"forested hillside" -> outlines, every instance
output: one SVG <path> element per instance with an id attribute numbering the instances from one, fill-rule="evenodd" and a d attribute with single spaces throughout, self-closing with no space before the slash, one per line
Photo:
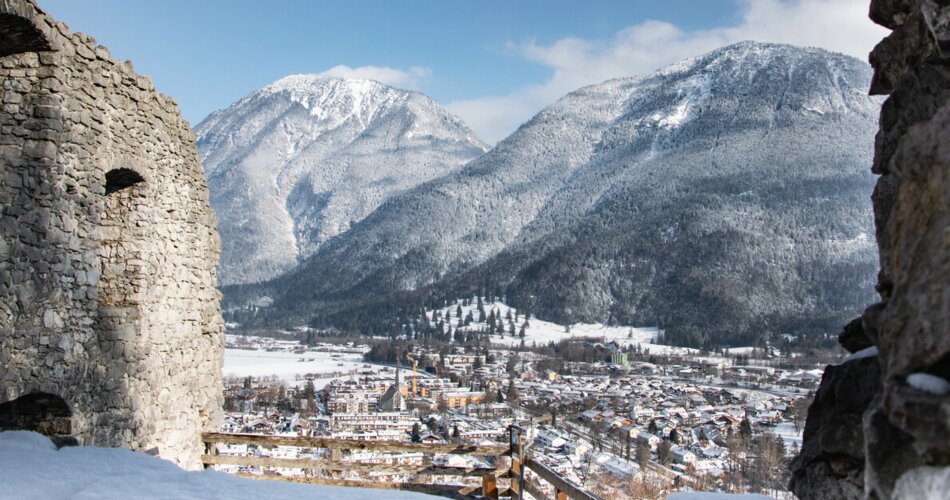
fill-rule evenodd
<path id="1" fill-rule="evenodd" d="M 664 327 L 668 341 L 696 346 L 749 344 L 773 335 L 834 333 L 872 298 L 854 290 L 870 290 L 876 267 L 872 216 L 867 202 L 873 181 L 869 168 L 879 102 L 865 95 L 871 69 L 861 61 L 821 50 L 746 42 L 727 47 L 641 77 L 613 80 L 571 93 L 536 116 L 490 152 L 452 173 L 394 197 L 342 236 L 329 241 L 296 270 L 261 286 L 226 288 L 226 304 L 246 326 L 308 323 L 349 329 L 394 331 L 407 311 L 475 293 L 504 296 L 509 304 L 557 322 L 593 321 Z M 261 310 L 239 308 L 272 300 L 274 306 Z"/>

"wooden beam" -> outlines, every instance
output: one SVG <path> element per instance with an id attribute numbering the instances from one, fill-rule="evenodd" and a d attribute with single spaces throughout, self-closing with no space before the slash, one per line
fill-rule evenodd
<path id="1" fill-rule="evenodd" d="M 497 469 L 491 468 L 435 466 L 429 463 L 421 464 L 385 464 L 365 463 L 315 459 L 234 456 L 222 455 L 201 455 L 202 463 L 209 465 L 228 465 L 320 470 L 366 472 L 376 472 L 396 474 L 435 475 L 480 477 L 485 474 L 494 473 Z"/>
<path id="2" fill-rule="evenodd" d="M 524 465 L 533 472 L 545 481 L 553 485 L 556 491 L 564 493 L 570 498 L 574 500 L 600 500 L 600 498 L 585 490 L 568 482 L 562 478 L 553 470 L 527 456 Z"/>
<path id="3" fill-rule="evenodd" d="M 509 447 L 505 445 L 479 445 L 415 443 L 388 441 L 372 441 L 337 439 L 315 437 L 275 436 L 251 434 L 209 433 L 202 433 L 202 440 L 207 443 L 238 444 L 251 444 L 261 446 L 292 446 L 308 448 L 331 448 L 391 452 L 408 452 L 486 456 L 497 456 L 509 454 Z"/>

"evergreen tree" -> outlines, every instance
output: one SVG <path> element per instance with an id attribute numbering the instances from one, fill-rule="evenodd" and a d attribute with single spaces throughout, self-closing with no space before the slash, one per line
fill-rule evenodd
<path id="1" fill-rule="evenodd" d="M 508 392 L 507 399 L 510 403 L 514 403 L 518 401 L 520 396 L 513 378 L 509 382 L 509 388 Z"/>
<path id="2" fill-rule="evenodd" d="M 312 380 L 307 380 L 303 393 L 303 397 L 306 399 L 310 399 L 315 397 L 315 386 Z"/>
<path id="3" fill-rule="evenodd" d="M 753 432 L 751 423 L 747 417 L 742 420 L 740 424 L 739 431 L 741 437 L 746 440 L 751 439 Z"/>
<path id="4" fill-rule="evenodd" d="M 518 365 L 520 361 L 520 358 L 516 354 L 512 354 L 508 359 L 506 365 L 506 370 L 510 375 L 514 375 Z"/>
<path id="5" fill-rule="evenodd" d="M 416 443 L 421 442 L 421 430 L 418 422 L 413 425 L 411 433 L 411 442 Z"/>
<path id="6" fill-rule="evenodd" d="M 681 444 L 681 440 L 682 440 L 681 436 L 678 430 L 674 428 L 671 432 L 669 437 L 672 442 L 676 444 Z"/>

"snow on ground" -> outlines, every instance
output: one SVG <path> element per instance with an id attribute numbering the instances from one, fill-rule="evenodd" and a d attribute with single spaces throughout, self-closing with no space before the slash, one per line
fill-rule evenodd
<path id="1" fill-rule="evenodd" d="M 756 348 L 748 346 L 744 347 L 734 347 L 726 348 L 728 355 L 749 355 L 753 353 Z"/>
<path id="2" fill-rule="evenodd" d="M 323 498 L 345 498 L 349 500 L 422 500 L 436 498 L 428 495 L 358 488 L 306 485 L 240 478 L 212 470 L 188 472 L 165 460 L 119 448 L 67 447 L 57 450 L 48 438 L 37 433 L 24 431 L 6 431 L 0 434 L 0 498 L 27 500 L 67 499 L 82 500 L 211 499 L 256 500 L 270 498 L 289 500 Z"/>
<path id="3" fill-rule="evenodd" d="M 365 363 L 360 353 L 314 352 L 297 353 L 280 351 L 225 349 L 223 376 L 253 377 L 276 376 L 291 386 L 300 386 L 306 383 L 308 373 L 314 380 L 315 387 L 320 390 L 332 380 L 338 378 L 358 377 L 360 373 L 390 371 L 388 367 Z"/>
<path id="4" fill-rule="evenodd" d="M 723 493 L 701 492 L 675 492 L 667 495 L 666 500 L 770 500 L 770 497 L 757 494 L 735 494 Z"/>
<path id="5" fill-rule="evenodd" d="M 803 431 L 796 431 L 792 422 L 781 422 L 771 429 L 773 433 L 782 438 L 787 450 L 791 450 L 793 443 L 797 449 L 800 450 L 802 446 Z"/>
<path id="6" fill-rule="evenodd" d="M 601 338 L 608 342 L 614 341 L 621 345 L 639 345 L 655 354 L 665 354 L 683 355 L 696 353 L 696 349 L 653 344 L 660 330 L 655 327 L 610 326 L 599 324 L 578 323 L 570 325 L 569 332 L 567 326 L 541 320 L 533 316 L 528 319 L 528 326 L 525 330 L 525 344 L 529 346 L 533 344 L 542 345 L 571 338 L 584 337 L 592 337 Z M 495 310 L 505 327 L 505 336 L 493 335 L 489 342 L 510 346 L 519 346 L 522 338 L 518 335 L 525 319 L 521 314 L 515 322 L 515 337 L 509 334 L 508 314 L 515 315 L 516 309 L 500 301 L 483 303 L 486 316 Z M 477 304 L 474 300 L 469 306 L 461 305 L 463 319 L 471 312 L 475 321 L 466 327 L 462 327 L 462 331 L 487 329 L 487 323 L 478 323 L 479 315 Z M 449 314 L 450 318 L 446 325 L 452 327 L 453 331 L 458 327 L 457 309 L 461 304 L 456 303 L 439 310 L 443 319 Z M 427 311 L 430 318 L 433 311 Z"/>

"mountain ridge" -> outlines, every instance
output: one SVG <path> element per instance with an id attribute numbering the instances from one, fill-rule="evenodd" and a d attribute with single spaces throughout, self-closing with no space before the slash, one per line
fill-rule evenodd
<path id="1" fill-rule="evenodd" d="M 360 304 L 407 301 L 406 296 L 452 298 L 478 289 L 495 288 L 513 304 L 558 321 L 620 321 L 668 327 L 674 341 L 700 345 L 705 337 L 749 341 L 757 329 L 775 333 L 830 330 L 836 322 L 849 319 L 868 299 L 851 295 L 822 305 L 832 295 L 820 287 L 821 276 L 802 276 L 800 269 L 820 268 L 850 284 L 872 282 L 876 255 L 867 235 L 873 233 L 872 217 L 863 202 L 874 182 L 868 168 L 879 102 L 865 95 L 871 69 L 862 61 L 820 50 L 744 41 L 642 76 L 612 80 L 573 91 L 535 116 L 488 153 L 451 174 L 430 181 L 388 201 L 369 217 L 306 261 L 296 271 L 267 285 L 276 306 L 253 321 L 264 324 L 288 319 L 359 328 L 344 315 L 359 316 Z M 232 308 L 255 293 L 250 290 L 226 290 Z M 838 255 L 832 250 L 839 241 L 853 241 L 851 253 Z M 707 326 L 683 316 L 707 314 L 717 325 Z M 425 232 L 411 230 L 414 220 L 425 218 Z M 792 310 L 804 317 L 803 326 L 791 325 Z M 806 252 L 794 255 L 796 244 Z M 760 273 L 755 265 L 770 266 Z"/>

